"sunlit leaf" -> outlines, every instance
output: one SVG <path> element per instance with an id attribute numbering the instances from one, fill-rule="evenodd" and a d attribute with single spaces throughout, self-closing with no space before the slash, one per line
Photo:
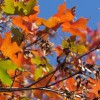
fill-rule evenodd
<path id="1" fill-rule="evenodd" d="M 29 33 L 32 31 L 35 31 L 33 30 L 38 29 L 38 27 L 35 23 L 35 20 L 37 20 L 37 16 L 39 12 L 39 6 L 36 6 L 32 9 L 36 12 L 34 13 L 33 13 L 27 16 L 13 16 L 12 19 L 12 23 L 16 26 L 22 29 L 22 32 Z M 20 22 L 20 23 L 19 24 L 19 22 Z"/>
<path id="2" fill-rule="evenodd" d="M 92 88 L 91 92 L 95 94 L 97 96 L 99 96 L 98 91 L 99 89 L 100 91 L 100 85 L 99 87 L 100 83 L 100 79 L 96 80 L 94 80 L 90 78 L 88 79 L 91 83 L 92 81 Z"/>
<path id="3" fill-rule="evenodd" d="M 1 47 L 1 50 L 3 54 L 5 57 L 9 57 L 14 63 L 20 66 L 21 66 L 21 62 L 20 61 L 17 57 L 16 53 L 21 52 L 21 48 L 18 46 L 16 42 L 13 42 L 12 44 L 11 39 L 11 35 L 8 31 L 8 33 L 6 33 L 6 35 Z"/>
<path id="4" fill-rule="evenodd" d="M 83 54 L 87 52 L 88 52 L 88 50 L 86 46 L 76 43 L 75 44 L 76 38 L 76 36 L 72 36 L 69 38 L 63 39 L 62 42 L 62 47 L 64 48 L 68 48 L 70 44 L 70 49 L 71 51 L 79 54 Z"/>
<path id="5" fill-rule="evenodd" d="M 64 2 L 64 3 L 58 6 L 58 12 L 53 16 L 59 18 L 60 20 L 60 22 L 71 21 L 74 19 L 73 11 L 71 9 L 67 9 L 66 6 L 66 2 Z"/>
<path id="6" fill-rule="evenodd" d="M 58 46 L 55 48 L 55 51 L 58 57 L 59 56 L 63 53 L 63 51 L 62 47 Z"/>
<path id="7" fill-rule="evenodd" d="M 3 84 L 11 85 L 12 83 L 12 82 L 11 78 L 7 72 L 7 70 L 11 69 L 9 70 L 14 70 L 19 67 L 12 62 L 13 61 L 8 60 L 2 61 L 4 60 L 0 60 L 0 78 Z"/>
<path id="8" fill-rule="evenodd" d="M 31 61 L 34 65 L 35 64 L 39 66 L 41 66 L 48 72 L 49 72 L 53 70 L 53 68 L 51 64 L 49 64 L 48 60 L 43 58 L 44 57 L 37 56 L 36 57 L 31 59 Z"/>
<path id="9" fill-rule="evenodd" d="M 37 67 L 34 73 L 34 80 L 37 81 L 41 76 L 42 78 L 43 72 L 43 68 L 40 66 L 38 69 Z"/>
<path id="10" fill-rule="evenodd" d="M 2 6 L 2 10 L 7 13 L 10 14 L 14 14 L 15 9 L 14 6 L 14 0 L 4 0 L 4 2 L 5 6 Z"/>
<path id="11" fill-rule="evenodd" d="M 72 51 L 75 52 L 77 52 L 79 54 L 83 54 L 89 51 L 88 50 L 84 45 L 73 45 L 72 47 Z"/>
<path id="12" fill-rule="evenodd" d="M 87 27 L 86 26 L 88 22 L 88 19 L 83 17 L 81 17 L 81 18 L 77 20 L 72 24 L 72 28 L 76 28 L 74 29 L 78 28 L 82 30 L 85 30 Z"/>
<path id="13" fill-rule="evenodd" d="M 52 28 L 59 24 L 59 18 L 53 17 L 51 17 L 47 20 L 43 18 L 38 18 L 36 22 L 38 26 L 39 25 L 43 25 L 42 24 L 49 28 Z"/>
<path id="14" fill-rule="evenodd" d="M 73 77 L 71 79 L 70 77 L 67 81 L 66 79 L 66 85 L 69 90 L 70 91 L 74 91 L 76 89 L 75 85 L 75 81 Z"/>
<path id="15" fill-rule="evenodd" d="M 86 36 L 86 31 L 85 31 L 87 26 L 86 26 L 88 22 L 88 19 L 81 17 L 81 18 L 75 21 L 76 22 L 71 22 L 65 21 L 62 25 L 62 31 L 65 32 L 69 32 L 73 35 L 80 36 L 81 38 L 85 38 Z"/>
<path id="16" fill-rule="evenodd" d="M 32 11 L 32 10 L 35 5 L 37 4 L 37 0 L 29 0 L 27 4 L 25 6 L 24 2 L 16 2 L 13 0 L 8 1 L 10 0 L 4 0 L 4 5 L 6 6 L 2 6 L 2 9 L 5 13 L 10 14 L 19 14 L 24 15 L 22 14 L 27 15 Z"/>

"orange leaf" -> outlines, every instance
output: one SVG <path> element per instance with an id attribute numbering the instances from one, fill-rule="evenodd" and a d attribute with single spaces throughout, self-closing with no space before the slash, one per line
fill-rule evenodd
<path id="1" fill-rule="evenodd" d="M 76 21 L 74 22 L 69 22 L 67 21 L 62 24 L 62 31 L 65 32 L 69 32 L 73 35 L 79 36 L 83 38 L 84 38 L 86 37 L 86 33 L 85 29 L 86 31 L 86 26 L 88 21 L 89 20 L 85 18 L 81 18 Z"/>
<path id="2" fill-rule="evenodd" d="M 49 76 L 39 82 L 35 85 L 34 84 L 33 88 L 38 87 L 46 86 L 47 83 L 51 77 L 51 75 L 49 75 Z M 41 99 L 42 99 L 42 95 L 48 91 L 45 92 L 44 90 L 34 90 L 34 92 L 33 92 L 35 97 Z M 55 80 L 54 79 L 54 77 L 52 77 L 51 81 Z M 48 94 L 49 96 L 49 93 Z"/>
<path id="3" fill-rule="evenodd" d="M 12 17 L 13 22 L 12 23 L 18 27 L 22 29 L 22 31 L 26 31 L 24 32 L 29 33 L 29 31 L 27 27 L 28 22 L 25 20 L 30 20 L 26 17 L 24 17 L 24 21 L 22 16 L 18 16 L 16 17 Z"/>
<path id="4" fill-rule="evenodd" d="M 74 17 L 73 13 L 71 9 L 67 9 L 65 14 L 63 14 L 60 18 L 62 23 L 63 22 L 67 21 L 71 21 L 75 18 Z"/>
<path id="5" fill-rule="evenodd" d="M 37 16 L 39 12 L 39 6 L 35 6 L 33 10 L 37 13 L 30 14 L 29 16 L 22 16 L 12 17 L 13 23 L 15 25 L 18 27 L 19 27 L 23 30 L 21 31 L 26 31 L 24 32 L 29 33 L 34 30 L 32 29 L 33 27 L 37 29 L 37 27 L 33 26 L 34 21 L 37 19 Z"/>
<path id="6" fill-rule="evenodd" d="M 53 17 L 51 17 L 47 20 L 46 20 L 43 18 L 38 18 L 36 22 L 38 26 L 42 25 L 42 24 L 49 28 L 52 28 L 59 24 L 59 18 Z"/>
<path id="7" fill-rule="evenodd" d="M 7 98 L 2 94 L 0 92 L 0 98 L 1 100 L 5 100 Z"/>
<path id="8" fill-rule="evenodd" d="M 54 17 L 56 17 L 60 19 L 60 22 L 71 21 L 74 19 L 74 15 L 72 10 L 71 9 L 67 9 L 66 6 L 66 2 L 64 2 L 64 3 L 58 6 L 58 10 L 57 14 L 54 15 Z"/>
<path id="9" fill-rule="evenodd" d="M 63 49 L 59 46 L 58 45 L 55 49 L 55 51 L 57 55 L 58 56 L 59 56 L 63 53 Z"/>
<path id="10" fill-rule="evenodd" d="M 39 6 L 35 6 L 33 10 L 33 11 L 37 12 L 29 15 L 30 16 L 23 16 L 22 18 L 24 21 L 31 22 L 36 20 L 37 18 L 37 16 L 39 12 Z"/>
<path id="11" fill-rule="evenodd" d="M 41 100 L 42 100 L 43 90 L 34 90 L 33 93 L 34 93 L 34 97 L 39 98 Z"/>
<path id="12" fill-rule="evenodd" d="M 44 92 L 49 98 L 60 99 L 61 99 L 61 96 L 59 94 L 52 92 L 48 91 L 44 91 Z"/>
<path id="13" fill-rule="evenodd" d="M 75 86 L 75 82 L 74 78 L 68 78 L 70 79 L 66 80 L 66 85 L 69 90 L 69 91 L 73 91 L 77 88 Z"/>
<path id="14" fill-rule="evenodd" d="M 82 30 L 86 30 L 87 27 L 86 26 L 88 22 L 88 19 L 86 18 L 81 17 L 81 18 L 77 20 L 77 21 L 73 23 L 71 27 L 75 29 L 77 28 L 78 30 L 78 28 Z"/>
<path id="15" fill-rule="evenodd" d="M 19 27 L 23 29 L 21 30 L 25 30 L 25 25 L 23 24 L 23 20 L 21 16 L 16 16 L 18 17 L 12 17 L 13 23 L 14 24 Z"/>
<path id="16" fill-rule="evenodd" d="M 64 2 L 64 3 L 58 6 L 58 11 L 57 15 L 64 14 L 64 13 L 66 10 L 66 2 Z"/>
<path id="17" fill-rule="evenodd" d="M 95 85 L 92 85 L 92 89 L 91 92 L 95 94 L 97 95 L 95 96 L 100 96 L 98 94 L 98 90 L 100 90 L 100 77 L 98 80 L 94 80 L 90 78 L 89 81 L 93 83 Z"/>
<path id="18" fill-rule="evenodd" d="M 31 15 L 29 15 L 29 20 L 32 21 L 36 20 L 39 12 L 40 10 L 39 11 L 39 6 L 35 6 L 33 10 L 37 11 L 36 12 L 35 14 Z"/>
<path id="19" fill-rule="evenodd" d="M 18 43 L 14 42 L 12 44 L 11 39 L 11 35 L 9 31 L 8 34 L 7 32 L 4 40 L 1 46 L 1 49 L 0 49 L 5 57 L 9 57 L 13 62 L 19 66 L 21 66 L 21 63 L 19 59 L 17 58 L 16 53 L 20 52 L 21 50 L 21 48 L 16 44 Z"/>

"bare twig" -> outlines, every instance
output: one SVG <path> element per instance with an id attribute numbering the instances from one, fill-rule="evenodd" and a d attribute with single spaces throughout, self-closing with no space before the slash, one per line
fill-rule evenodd
<path id="1" fill-rule="evenodd" d="M 33 42 L 22 48 L 25 49 L 26 49 L 26 48 L 31 46 L 39 40 L 41 39 L 37 37 L 37 39 Z"/>
<path id="2" fill-rule="evenodd" d="M 28 88 L 38 83 L 49 76 L 50 75 L 56 72 L 58 69 L 55 69 L 55 70 L 49 73 L 40 79 L 33 83 L 25 87 L 26 88 Z"/>
<path id="3" fill-rule="evenodd" d="M 96 47 L 88 52 L 78 57 L 78 59 L 79 59 L 87 55 L 100 48 L 100 43 L 98 43 L 97 47 Z"/>
<path id="4" fill-rule="evenodd" d="M 15 81 L 16 76 L 18 69 L 15 70 L 15 74 L 13 80 L 13 81 L 10 88 L 12 87 Z"/>
<path id="5" fill-rule="evenodd" d="M 73 74 L 68 77 L 66 77 L 58 81 L 51 84 L 46 87 L 49 87 L 55 85 L 59 83 L 72 77 L 76 75 L 82 73 L 79 71 Z"/>

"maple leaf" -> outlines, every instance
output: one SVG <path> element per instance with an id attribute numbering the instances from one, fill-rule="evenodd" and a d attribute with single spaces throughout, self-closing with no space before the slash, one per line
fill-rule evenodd
<path id="1" fill-rule="evenodd" d="M 0 98 L 1 100 L 5 100 L 6 98 L 1 92 L 0 94 Z"/>
<path id="2" fill-rule="evenodd" d="M 60 22 L 71 21 L 73 20 L 75 15 L 73 13 L 72 9 L 70 9 L 66 8 L 66 2 L 64 2 L 64 3 L 58 6 L 58 10 L 57 14 L 54 15 L 54 17 L 56 17 L 60 19 Z"/>
<path id="3" fill-rule="evenodd" d="M 69 91 L 73 91 L 76 90 L 75 81 L 73 77 L 71 79 L 70 77 L 67 81 L 66 79 L 66 85 L 69 90 Z"/>
<path id="4" fill-rule="evenodd" d="M 96 80 L 94 80 L 90 78 L 88 80 L 94 84 L 93 86 L 92 84 L 92 88 L 91 92 L 95 94 L 97 96 L 99 96 L 98 92 L 100 89 L 100 79 Z"/>
<path id="5" fill-rule="evenodd" d="M 21 48 L 18 46 L 16 42 L 13 42 L 12 44 L 11 40 L 11 36 L 10 32 L 7 32 L 5 36 L 5 38 L 1 46 L 1 49 L 0 49 L 5 57 L 9 57 L 13 62 L 19 66 L 21 66 L 21 63 L 19 59 L 17 58 L 16 53 L 21 52 Z"/>
<path id="6" fill-rule="evenodd" d="M 31 12 L 33 7 L 37 4 L 37 0 L 29 0 L 25 6 L 24 2 L 16 2 L 13 0 L 8 1 L 10 0 L 4 0 L 4 5 L 1 6 L 2 9 L 5 13 L 10 14 L 17 14 L 21 15 L 19 14 L 23 15 L 27 15 Z"/>
<path id="7" fill-rule="evenodd" d="M 56 48 L 55 46 L 55 51 L 57 56 L 60 56 L 63 52 L 63 50 L 61 46 L 57 46 Z"/>
<path id="8" fill-rule="evenodd" d="M 3 84 L 11 85 L 12 83 L 12 79 L 11 78 L 7 72 L 9 69 L 12 70 L 16 70 L 14 69 L 18 68 L 18 66 L 14 64 L 11 60 L 1 60 L 0 58 L 0 80 L 1 80 Z"/>
<path id="9" fill-rule="evenodd" d="M 30 32 L 35 30 L 39 28 L 36 26 L 34 21 L 37 19 L 37 16 L 39 12 L 39 6 L 35 6 L 33 9 L 33 11 L 36 13 L 31 14 L 28 16 L 22 16 L 12 17 L 13 22 L 12 23 L 18 27 L 22 29 L 22 31 L 26 33 L 30 33 Z M 20 22 L 20 23 L 19 24 L 19 22 Z"/>
<path id="10" fill-rule="evenodd" d="M 83 38 L 86 36 L 85 32 L 84 31 L 86 30 L 86 26 L 88 22 L 88 19 L 86 18 L 81 17 L 81 18 L 74 22 L 70 22 L 66 21 L 62 24 L 62 31 L 65 32 L 69 32 L 73 35 L 79 36 Z"/>
<path id="11" fill-rule="evenodd" d="M 56 14 L 53 16 L 59 18 L 61 23 L 62 23 L 62 31 L 65 32 L 69 32 L 73 35 L 76 35 L 82 37 L 83 39 L 86 35 L 84 31 L 85 29 L 86 31 L 86 25 L 88 21 L 88 19 L 82 17 L 76 21 L 75 22 L 73 21 L 75 16 L 73 9 L 74 8 L 68 9 L 66 7 L 66 2 L 65 2 L 58 7 L 58 11 L 57 14 Z"/>
<path id="12" fill-rule="evenodd" d="M 37 25 L 39 26 L 43 24 L 44 25 L 49 28 L 52 28 L 59 24 L 59 18 L 55 17 L 51 17 L 47 20 L 43 18 L 38 18 L 36 21 Z"/>

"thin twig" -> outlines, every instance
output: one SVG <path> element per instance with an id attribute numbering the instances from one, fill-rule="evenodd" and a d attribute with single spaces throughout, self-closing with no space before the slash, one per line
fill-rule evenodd
<path id="1" fill-rule="evenodd" d="M 12 87 L 15 81 L 16 76 L 18 69 L 15 70 L 15 74 L 13 80 L 13 81 L 10 88 Z"/>
<path id="2" fill-rule="evenodd" d="M 33 83 L 25 87 L 26 88 L 28 88 L 38 83 L 50 75 L 56 72 L 58 69 L 55 69 L 55 70 L 49 73 L 40 79 Z"/>
<path id="3" fill-rule="evenodd" d="M 50 82 L 56 71 L 55 71 L 50 78 L 46 84 L 47 87 Z"/>
<path id="4" fill-rule="evenodd" d="M 12 79 L 14 79 L 14 78 L 19 76 L 23 73 L 21 71 L 20 73 L 13 76 Z"/>
<path id="5" fill-rule="evenodd" d="M 37 39 L 33 42 L 22 48 L 25 49 L 26 49 L 26 48 L 31 46 L 39 40 L 41 39 L 37 37 Z"/>
<path id="6" fill-rule="evenodd" d="M 100 48 L 100 43 L 98 43 L 98 46 L 86 53 L 78 57 L 78 59 L 79 59 L 87 55 L 96 50 Z"/>
<path id="7" fill-rule="evenodd" d="M 66 77 L 58 81 L 51 84 L 46 87 L 49 87 L 55 85 L 59 83 L 72 77 L 82 72 L 79 71 L 73 74 L 68 77 Z"/>

